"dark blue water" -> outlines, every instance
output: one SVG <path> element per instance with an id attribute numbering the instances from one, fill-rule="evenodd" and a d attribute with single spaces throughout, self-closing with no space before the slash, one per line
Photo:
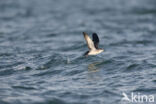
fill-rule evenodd
<path id="1" fill-rule="evenodd" d="M 1 0 L 0 3 L 0 104 L 123 104 L 122 100 L 122 92 L 127 93 L 129 96 L 131 92 L 147 95 L 152 95 L 156 96 L 156 0 Z M 87 32 L 90 36 L 94 31 L 99 35 L 100 41 L 100 47 L 105 50 L 103 53 L 96 56 L 91 56 L 86 58 L 81 56 L 88 50 L 82 33 L 83 32 Z M 141 104 L 147 104 L 145 101 Z"/>

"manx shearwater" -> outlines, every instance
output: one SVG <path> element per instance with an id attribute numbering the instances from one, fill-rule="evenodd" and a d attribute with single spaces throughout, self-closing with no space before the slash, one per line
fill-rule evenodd
<path id="1" fill-rule="evenodd" d="M 92 34 L 92 39 L 94 40 L 91 40 L 91 39 L 88 35 L 87 33 L 83 32 L 84 37 L 86 41 L 87 45 L 89 49 L 89 51 L 85 52 L 84 56 L 85 54 L 85 56 L 92 55 L 96 55 L 104 51 L 103 49 L 98 48 L 99 40 L 98 35 L 95 33 Z"/>

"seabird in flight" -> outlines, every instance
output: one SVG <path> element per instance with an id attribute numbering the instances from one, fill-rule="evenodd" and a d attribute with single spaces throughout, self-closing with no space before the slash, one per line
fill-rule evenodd
<path id="1" fill-rule="evenodd" d="M 94 40 L 91 40 L 91 39 L 88 35 L 87 33 L 83 32 L 84 37 L 86 41 L 87 45 L 89 49 L 89 51 L 85 52 L 84 56 L 85 54 L 85 56 L 92 55 L 96 55 L 104 51 L 103 49 L 98 48 L 99 40 L 98 35 L 95 33 L 93 33 L 92 38 Z"/>

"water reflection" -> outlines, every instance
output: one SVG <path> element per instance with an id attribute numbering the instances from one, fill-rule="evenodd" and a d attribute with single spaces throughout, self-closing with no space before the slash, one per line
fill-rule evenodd
<path id="1" fill-rule="evenodd" d="M 95 72 L 99 71 L 99 67 L 97 65 L 101 63 L 102 62 L 94 62 L 88 65 L 88 71 L 91 72 Z"/>
<path id="2" fill-rule="evenodd" d="M 94 62 L 88 65 L 88 79 L 91 80 L 99 80 L 101 76 L 100 71 L 100 66 L 99 65 L 103 62 L 99 61 L 101 62 Z"/>

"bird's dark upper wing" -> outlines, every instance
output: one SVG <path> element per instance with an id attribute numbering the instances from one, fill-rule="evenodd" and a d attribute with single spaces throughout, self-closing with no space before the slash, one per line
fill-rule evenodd
<path id="1" fill-rule="evenodd" d="M 93 33 L 92 37 L 94 44 L 95 48 L 98 49 L 99 39 L 97 34 L 95 33 Z"/>

